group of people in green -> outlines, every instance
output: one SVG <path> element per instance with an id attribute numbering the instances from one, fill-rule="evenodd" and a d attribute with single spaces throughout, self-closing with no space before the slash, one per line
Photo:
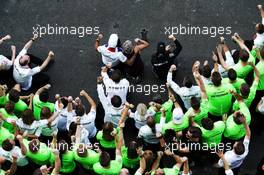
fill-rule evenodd
<path id="1" fill-rule="evenodd" d="M 168 71 L 166 84 L 168 97 L 165 101 L 161 94 L 153 94 L 153 100 L 147 105 L 140 102 L 134 110 L 134 105 L 127 102 L 126 97 L 128 92 L 126 79 L 122 77 L 120 71 L 108 64 L 102 68 L 101 76 L 97 77 L 97 91 L 101 106 L 96 104 L 89 94 L 82 90 L 79 97 L 55 95 L 55 102 L 51 102 L 49 95 L 50 84 L 43 85 L 33 94 L 23 96 L 31 86 L 33 74 L 40 72 L 47 65 L 54 53 L 49 53 L 48 61 L 37 69 L 27 70 L 28 59 L 27 50 L 37 37 L 33 37 L 24 47 L 17 57 L 13 56 L 13 63 L 4 62 L 6 58 L 0 57 L 1 68 L 14 64 L 18 64 L 14 71 L 20 82 L 10 89 L 5 85 L 0 85 L 0 175 L 27 174 L 41 175 L 78 174 L 123 175 L 133 174 L 138 175 L 148 174 L 155 175 L 193 175 L 190 166 L 198 165 L 202 166 L 207 162 L 213 162 L 218 169 L 218 175 L 225 174 L 229 175 L 238 174 L 245 158 L 248 154 L 251 135 L 250 125 L 257 132 L 261 132 L 260 120 L 263 120 L 264 106 L 263 99 L 264 93 L 264 9 L 259 4 L 258 8 L 262 17 L 262 23 L 256 25 L 256 38 L 252 40 L 243 40 L 236 32 L 231 38 L 240 48 L 236 50 L 229 50 L 226 39 L 222 37 L 213 52 L 212 59 L 214 63 L 212 69 L 206 59 L 203 65 L 197 60 L 192 67 L 193 77 L 185 76 L 182 88 L 173 79 L 177 67 L 172 63 Z M 106 63 L 109 57 L 121 56 L 123 62 L 130 62 L 128 58 L 119 51 L 117 35 L 111 35 L 108 47 L 99 46 L 100 35 L 96 41 L 96 48 L 103 56 Z M 26 71 L 27 81 L 23 81 L 21 70 Z M 135 55 L 139 54 L 140 44 L 134 47 Z M 90 110 L 84 105 L 83 98 L 90 104 Z M 177 38 L 172 35 L 168 37 L 176 42 Z M 146 43 L 138 39 L 138 43 L 142 42 L 145 48 Z M 1 38 L 1 43 L 9 37 Z M 194 78 L 196 85 L 192 82 Z"/>

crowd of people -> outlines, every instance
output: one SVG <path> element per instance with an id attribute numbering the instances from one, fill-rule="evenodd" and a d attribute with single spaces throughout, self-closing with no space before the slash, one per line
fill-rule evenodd
<path id="1" fill-rule="evenodd" d="M 168 45 L 163 42 L 158 42 L 156 52 L 152 55 L 151 62 L 155 77 L 163 81 L 167 88 L 167 99 L 158 93 L 153 94 L 152 101 L 148 103 L 133 104 L 127 99 L 130 83 L 140 83 L 144 74 L 144 63 L 141 57 L 140 53 L 150 45 L 147 36 L 148 31 L 144 29 L 141 33 L 142 37 L 134 40 L 127 40 L 122 43 L 116 34 L 111 34 L 107 44 L 101 44 L 103 35 L 99 34 L 94 44 L 95 49 L 102 58 L 102 66 L 100 74 L 97 78 L 97 91 L 99 100 L 97 103 L 84 89 L 80 93 L 80 97 L 64 96 L 59 93 L 55 95 L 55 102 L 51 101 L 49 90 L 51 86 L 49 82 L 49 77 L 45 72 L 56 55 L 50 50 L 45 61 L 27 52 L 38 38 L 37 34 L 32 37 L 17 55 L 15 46 L 11 46 L 12 53 L 11 57 L 0 55 L 0 77 L 2 85 L 0 85 L 0 174 L 11 175 L 16 174 L 20 175 L 25 174 L 43 175 L 74 174 L 127 175 L 131 174 L 140 175 L 146 174 L 157 175 L 189 175 L 194 174 L 191 170 L 198 166 L 210 166 L 218 168 L 218 175 L 224 174 L 228 175 L 239 174 L 239 170 L 248 154 L 250 149 L 251 130 L 261 135 L 264 110 L 264 7 L 257 5 L 262 18 L 262 23 L 257 23 L 254 38 L 244 41 L 238 33 L 234 33 L 231 38 L 239 47 L 230 51 L 226 38 L 221 37 L 212 53 L 213 67 L 210 67 L 209 61 L 205 60 L 203 64 L 196 60 L 192 67 L 192 76 L 185 76 L 181 86 L 173 80 L 177 69 L 177 57 L 183 48 L 180 42 L 173 34 L 167 37 L 172 43 Z M 262 159 L 254 173 L 258 175 L 264 174 L 264 159 Z M 0 44 L 12 38 L 9 34 L 0 39 Z M 11 81 L 15 81 L 14 85 L 8 88 L 5 84 Z M 85 106 L 84 100 L 88 102 L 89 106 Z"/>

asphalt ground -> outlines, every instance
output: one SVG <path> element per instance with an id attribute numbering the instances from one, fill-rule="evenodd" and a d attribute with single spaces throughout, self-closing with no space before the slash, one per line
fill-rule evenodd
<path id="1" fill-rule="evenodd" d="M 50 75 L 52 85 L 51 94 L 56 94 L 78 96 L 81 89 L 85 89 L 90 94 L 97 99 L 96 86 L 96 77 L 99 75 L 101 63 L 101 56 L 95 51 L 93 47 L 98 31 L 104 33 L 103 43 L 107 42 L 108 38 L 111 33 L 117 33 L 122 41 L 129 39 L 133 39 L 140 36 L 140 29 L 145 28 L 149 31 L 148 36 L 150 43 L 150 47 L 143 51 L 141 55 L 145 65 L 144 77 L 141 86 L 147 88 L 142 92 L 134 92 L 130 97 L 130 101 L 135 104 L 142 102 L 148 102 L 151 100 L 153 93 L 149 93 L 148 87 L 154 85 L 160 86 L 163 82 L 156 79 L 153 75 L 150 62 L 151 56 L 155 51 L 157 42 L 162 41 L 169 42 L 167 38 L 168 34 L 174 32 L 176 36 L 183 46 L 183 50 L 177 58 L 178 66 L 175 81 L 181 85 L 184 75 L 191 75 L 191 66 L 196 59 L 203 61 L 207 59 L 212 63 L 210 59 L 211 51 L 215 48 L 220 36 L 226 37 L 231 49 L 237 48 L 230 40 L 231 33 L 238 32 L 243 38 L 248 39 L 253 37 L 255 24 L 261 20 L 258 12 L 256 8 L 257 4 L 264 3 L 260 0 L 186 0 L 83 0 L 78 0 L 74 1 L 68 0 L 0 0 L 0 35 L 11 34 L 13 39 L 1 45 L 0 49 L 0 53 L 6 55 L 11 55 L 10 47 L 11 43 L 17 46 L 17 51 L 21 50 L 23 46 L 30 38 L 35 30 L 41 36 L 29 51 L 31 53 L 45 59 L 49 50 L 53 50 L 55 54 L 55 62 L 46 73 Z M 253 135 L 249 154 L 242 168 L 243 173 L 254 174 L 258 162 L 263 156 L 263 136 Z M 48 26 L 53 27 L 68 27 L 79 28 L 79 31 L 70 34 L 52 33 L 51 28 L 49 35 L 47 30 Z M 209 29 L 209 32 L 187 34 L 183 31 L 180 35 L 180 26 L 195 26 L 201 29 Z M 193 170 L 194 174 L 215 174 L 215 170 L 210 166 L 196 167 Z M 83 35 L 81 27 L 87 27 L 87 34 Z M 166 93 L 163 94 L 165 98 Z"/>

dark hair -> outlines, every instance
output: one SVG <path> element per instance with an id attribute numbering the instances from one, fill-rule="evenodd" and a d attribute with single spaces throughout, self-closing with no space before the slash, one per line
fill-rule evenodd
<path id="1" fill-rule="evenodd" d="M 233 119 L 234 121 L 237 125 L 241 125 L 242 124 L 241 119 L 241 118 L 245 116 L 240 112 L 236 113 L 234 116 L 233 114 Z"/>
<path id="2" fill-rule="evenodd" d="M 69 132 L 70 136 L 75 135 L 77 128 L 77 123 L 73 122 L 71 122 L 69 126 Z"/>
<path id="3" fill-rule="evenodd" d="M 111 134 L 114 129 L 114 127 L 112 123 L 110 122 L 105 122 L 103 126 L 102 132 L 103 134 L 102 136 L 104 140 L 109 141 L 115 140 L 114 139 L 114 138 Z"/>
<path id="4" fill-rule="evenodd" d="M 82 144 L 80 145 L 79 146 L 77 150 L 77 153 L 79 157 L 87 157 L 88 154 L 87 147 Z"/>
<path id="5" fill-rule="evenodd" d="M 60 100 L 63 105 L 64 110 L 66 107 L 67 109 L 68 101 L 66 98 L 67 97 L 62 97 L 64 98 L 60 98 Z"/>
<path id="6" fill-rule="evenodd" d="M 211 75 L 211 69 L 209 65 L 206 65 L 203 67 L 202 74 L 205 78 L 209 78 Z"/>
<path id="7" fill-rule="evenodd" d="M 20 97 L 20 92 L 19 91 L 15 89 L 11 89 L 9 92 L 9 100 L 15 102 L 13 103 L 17 103 L 19 101 Z"/>
<path id="8" fill-rule="evenodd" d="M 41 119 L 46 119 L 50 118 L 51 114 L 51 110 L 47 107 L 43 107 L 41 110 L 41 111 L 40 115 Z"/>
<path id="9" fill-rule="evenodd" d="M 127 153 L 127 157 L 130 159 L 134 159 L 138 157 L 137 150 L 137 143 L 134 141 L 130 141 L 128 145 Z"/>
<path id="10" fill-rule="evenodd" d="M 154 118 L 152 116 L 148 116 L 147 119 L 147 124 L 151 129 L 153 133 L 156 133 L 156 124 Z"/>
<path id="11" fill-rule="evenodd" d="M 257 29 L 257 33 L 262 34 L 264 33 L 264 25 L 261 23 L 259 23 Z"/>
<path id="12" fill-rule="evenodd" d="M 172 143 L 174 139 L 174 138 L 176 135 L 175 130 L 171 129 L 167 129 L 166 131 L 165 129 L 165 134 L 163 136 L 165 142 L 168 143 Z"/>
<path id="13" fill-rule="evenodd" d="M 26 110 L 22 112 L 21 117 L 24 124 L 31 125 L 34 121 L 35 120 L 32 112 L 30 109 L 26 109 Z"/>
<path id="14" fill-rule="evenodd" d="M 228 70 L 228 77 L 231 81 L 235 81 L 237 78 L 237 74 L 235 70 L 231 68 L 231 69 Z"/>
<path id="15" fill-rule="evenodd" d="M 221 76 L 219 72 L 213 72 L 211 77 L 213 85 L 218 87 L 219 86 L 221 85 L 221 80 L 222 80 Z"/>
<path id="16" fill-rule="evenodd" d="M 250 88 L 248 84 L 247 83 L 243 83 L 242 85 L 241 83 L 240 89 L 241 95 L 244 97 L 248 97 L 248 96 L 250 92 Z"/>
<path id="17" fill-rule="evenodd" d="M 239 50 L 235 50 L 232 55 L 233 59 L 235 64 L 238 63 L 239 59 Z"/>
<path id="18" fill-rule="evenodd" d="M 122 77 L 121 78 L 122 75 L 120 70 L 116 69 L 117 70 L 114 70 L 110 76 L 110 77 L 115 83 L 119 83 Z"/>
<path id="19" fill-rule="evenodd" d="M 85 109 L 83 105 L 82 104 L 78 104 L 75 109 L 76 115 L 79 116 L 83 116 L 85 113 Z"/>
<path id="20" fill-rule="evenodd" d="M 165 51 L 165 47 L 166 47 L 164 42 L 160 41 L 162 42 L 158 42 L 157 45 L 157 56 L 160 54 L 165 55 L 166 49 Z"/>
<path id="21" fill-rule="evenodd" d="M 111 161 L 109 153 L 108 153 L 105 151 L 103 151 L 100 156 L 100 160 L 99 161 L 101 166 L 104 167 L 108 167 L 110 165 L 110 161 Z"/>
<path id="22" fill-rule="evenodd" d="M 68 143 L 64 140 L 60 140 L 58 144 L 59 156 L 62 161 L 62 157 L 64 153 L 65 154 L 68 150 Z"/>
<path id="23" fill-rule="evenodd" d="M 153 96 L 152 100 L 156 103 L 160 104 L 164 104 L 163 103 L 162 97 L 160 93 L 155 93 Z"/>
<path id="24" fill-rule="evenodd" d="M 237 155 L 241 155 L 244 154 L 245 150 L 245 147 L 243 143 L 241 142 L 237 142 L 236 146 L 234 147 L 234 151 Z"/>
<path id="25" fill-rule="evenodd" d="M 191 76 L 185 76 L 183 80 L 183 86 L 188 87 L 186 88 L 191 88 L 193 84 L 193 82 L 191 78 L 189 77 Z"/>
<path id="26" fill-rule="evenodd" d="M 249 58 L 249 55 L 247 51 L 243 49 L 241 49 L 239 53 L 239 57 L 242 62 L 247 62 Z"/>
<path id="27" fill-rule="evenodd" d="M 121 106 L 122 102 L 122 100 L 119 96 L 115 95 L 111 98 L 111 104 L 115 107 L 117 108 Z"/>
<path id="28" fill-rule="evenodd" d="M 212 130 L 214 128 L 214 124 L 213 120 L 212 120 L 209 118 L 203 118 L 201 122 L 203 128 L 205 128 L 207 130 Z"/>
<path id="29" fill-rule="evenodd" d="M 5 108 L 5 109 L 8 114 L 12 114 L 14 112 L 14 108 L 15 106 L 14 102 L 10 101 L 6 103 Z"/>
<path id="30" fill-rule="evenodd" d="M 39 95 L 39 97 L 40 101 L 45 102 L 47 102 L 49 98 L 49 94 L 48 90 L 46 90 L 42 91 Z"/>
<path id="31" fill-rule="evenodd" d="M 194 96 L 192 96 L 190 100 L 191 107 L 195 110 L 199 110 L 200 106 L 200 100 Z"/>
<path id="32" fill-rule="evenodd" d="M 200 128 L 198 127 L 192 126 L 188 128 L 188 130 L 192 135 L 193 138 L 201 138 L 202 136 L 202 132 Z"/>
<path id="33" fill-rule="evenodd" d="M 14 146 L 13 145 L 10 141 L 11 140 L 7 139 L 3 141 L 2 144 L 2 148 L 6 151 L 11 151 L 12 150 Z"/>
<path id="34" fill-rule="evenodd" d="M 33 153 L 35 153 L 39 151 L 40 147 L 40 142 L 36 139 L 34 139 L 30 141 L 29 144 L 29 150 Z"/>
<path id="35" fill-rule="evenodd" d="M 244 43 L 247 48 L 251 51 L 253 47 L 254 43 L 254 41 L 252 40 L 245 40 Z"/>

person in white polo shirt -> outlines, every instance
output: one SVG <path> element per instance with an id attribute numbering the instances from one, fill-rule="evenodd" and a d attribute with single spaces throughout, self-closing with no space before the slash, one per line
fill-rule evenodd
<path id="1" fill-rule="evenodd" d="M 241 117 L 240 120 L 243 124 L 245 128 L 246 132 L 246 135 L 243 141 L 244 142 L 237 142 L 233 145 L 233 149 L 229 151 L 225 152 L 224 157 L 228 163 L 234 174 L 235 175 L 237 175 L 242 164 L 244 160 L 248 154 L 249 150 L 249 145 L 251 136 L 251 132 L 249 127 L 246 121 L 245 117 Z M 218 166 L 220 167 L 224 167 L 224 163 L 222 159 L 221 158 L 218 162 Z M 223 168 L 220 168 L 219 171 L 219 175 L 225 174 Z"/>
<path id="2" fill-rule="evenodd" d="M 122 78 L 121 71 L 119 70 L 115 70 L 112 72 L 110 78 L 107 73 L 108 69 L 108 67 L 106 66 L 102 68 L 101 75 L 103 78 L 103 82 L 105 87 L 107 98 L 109 101 L 110 102 L 112 97 L 115 95 L 117 95 L 121 98 L 122 102 L 123 105 L 124 103 L 128 101 L 126 100 L 129 87 L 130 83 L 129 82 L 126 78 Z"/>
<path id="3" fill-rule="evenodd" d="M 49 79 L 48 75 L 40 73 L 40 72 L 44 70 L 52 59 L 54 55 L 54 54 L 51 50 L 48 55 L 44 62 L 40 59 L 30 54 L 27 54 L 28 50 L 32 45 L 33 43 L 38 37 L 37 35 L 34 35 L 33 38 L 28 41 L 20 52 L 17 56 L 14 62 L 13 75 L 14 78 L 17 83 L 21 85 L 22 90 L 29 90 L 33 85 L 35 88 L 39 88 L 49 83 Z M 36 67 L 32 68 L 31 62 L 32 63 L 36 65 Z"/>
<path id="4" fill-rule="evenodd" d="M 191 81 L 190 77 L 184 77 L 184 82 L 183 80 L 184 87 L 180 87 L 177 83 L 172 80 L 172 75 L 173 71 L 176 71 L 176 65 L 172 65 L 169 70 L 167 77 L 167 81 L 168 85 L 172 88 L 172 90 L 180 96 L 184 104 L 184 106 L 187 110 L 188 109 L 191 107 L 190 102 L 191 97 L 196 96 L 194 97 L 200 98 L 200 90 L 198 86 L 194 86 L 192 80 Z"/>
<path id="5" fill-rule="evenodd" d="M 91 139 L 95 137 L 97 130 L 96 125 L 95 127 L 96 111 L 96 105 L 95 101 L 91 98 L 89 94 L 83 90 L 80 92 L 80 96 L 81 96 L 85 97 L 89 104 L 90 104 L 91 108 L 89 112 L 90 113 L 86 113 L 85 107 L 81 103 L 76 106 L 75 109 L 76 116 L 72 117 L 71 118 L 70 114 L 67 120 L 67 129 L 69 130 L 71 123 L 73 122 L 77 124 L 77 119 L 80 118 L 80 123 L 88 132 L 88 138 Z M 72 101 L 71 99 L 70 101 Z M 70 110 L 69 112 L 71 112 Z"/>
<path id="6" fill-rule="evenodd" d="M 132 66 L 136 58 L 137 57 L 130 58 L 132 59 L 127 59 L 127 58 L 122 52 L 121 42 L 120 41 L 117 34 L 111 34 L 108 41 L 108 44 L 102 45 L 100 47 L 100 42 L 103 37 L 104 36 L 100 33 L 97 38 L 95 44 L 95 48 L 102 56 L 102 60 L 105 66 L 106 65 L 111 65 L 112 68 L 120 68 L 120 62 L 124 63 L 130 66 Z"/>

